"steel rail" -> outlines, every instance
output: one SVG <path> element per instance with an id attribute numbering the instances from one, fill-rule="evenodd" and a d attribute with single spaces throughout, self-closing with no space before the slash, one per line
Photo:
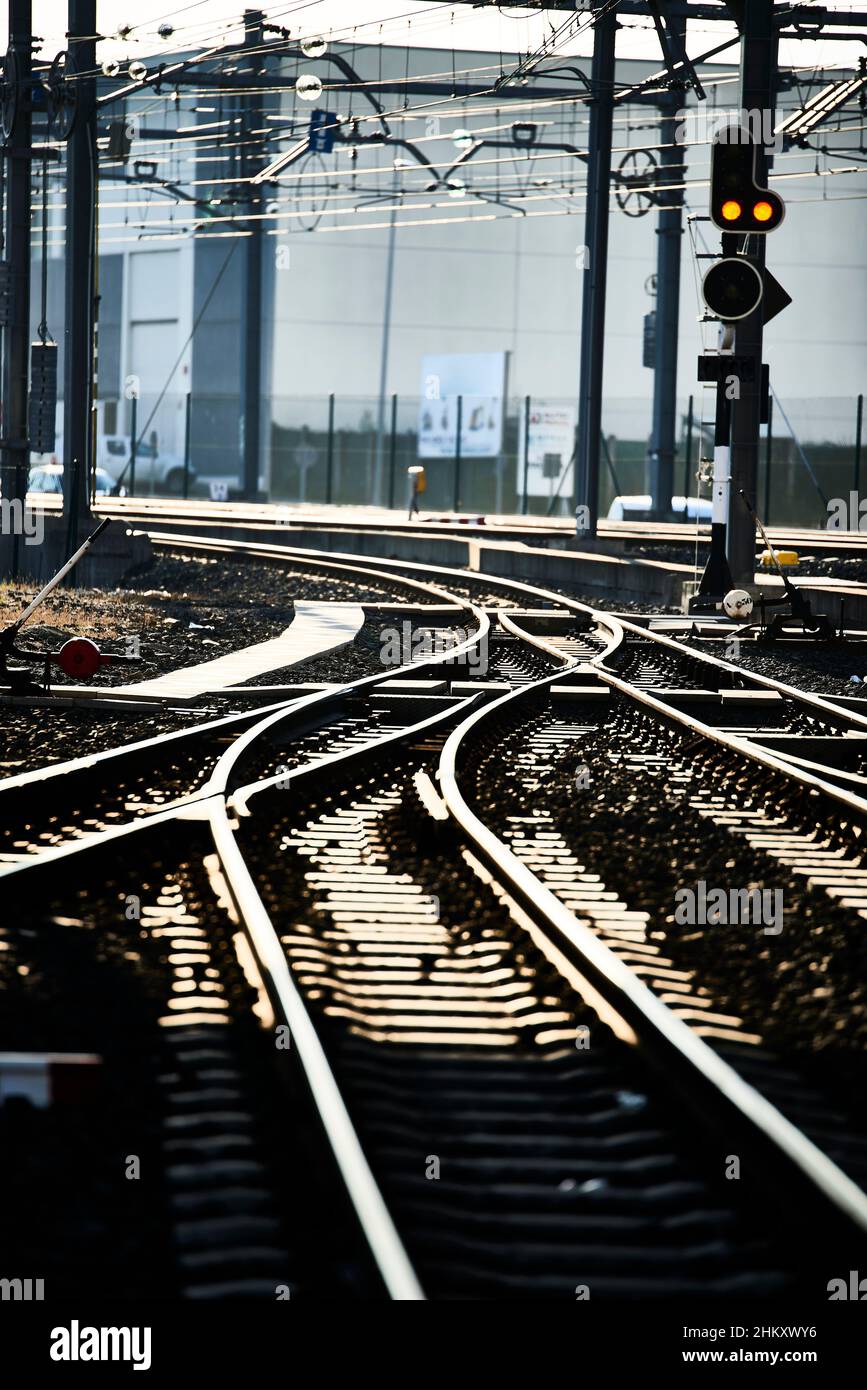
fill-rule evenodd
<path id="1" fill-rule="evenodd" d="M 452 732 L 441 754 L 439 768 L 440 793 L 453 817 L 495 877 L 515 895 L 533 920 L 544 923 L 553 934 L 555 947 L 562 949 L 650 1049 L 669 1075 L 676 1076 L 685 1091 L 703 1107 L 718 1107 L 722 1097 L 728 1117 L 748 1129 L 751 1142 L 781 1160 L 831 1207 L 867 1235 L 867 1195 L 824 1153 L 717 1054 L 645 986 L 635 974 L 575 916 L 470 808 L 461 790 L 458 767 L 471 735 L 480 725 L 514 703 L 520 703 L 562 679 L 559 673 L 507 694 L 474 713 Z M 740 752 L 746 751 L 740 742 L 704 726 L 698 728 Z M 641 701 L 667 718 L 673 717 L 668 707 L 642 694 Z M 605 681 L 634 699 L 639 694 L 622 682 L 599 673 Z M 781 771 L 775 759 L 760 759 Z M 688 720 L 678 721 L 694 729 Z"/>
<path id="2" fill-rule="evenodd" d="M 281 942 L 236 840 L 237 816 L 250 816 L 249 801 L 255 796 L 276 786 L 282 778 L 278 775 L 240 789 L 230 798 L 217 793 L 208 800 L 207 812 L 223 875 L 276 1015 L 285 1020 L 333 1154 L 366 1241 L 390 1298 L 398 1300 L 421 1300 L 426 1297 L 375 1178 L 312 1019 L 294 981 Z M 479 701 L 477 696 L 470 696 L 376 742 L 333 754 L 327 760 L 295 770 L 290 776 L 294 784 L 346 763 L 377 755 L 387 746 L 407 743 L 449 721 Z"/>
<path id="3" fill-rule="evenodd" d="M 565 956 L 623 1021 L 650 1058 L 712 1123 L 729 1122 L 767 1166 L 777 1164 L 801 1196 L 820 1207 L 834 1229 L 841 1221 L 867 1235 L 867 1196 L 828 1156 L 663 1004 L 629 967 L 582 923 L 470 808 L 460 787 L 460 763 L 475 732 L 488 720 L 548 689 L 580 663 L 538 634 L 524 631 L 517 616 L 506 611 L 498 615 L 501 628 L 555 658 L 561 670 L 471 712 L 449 736 L 439 760 L 440 793 L 451 816 L 490 873 L 539 929 L 538 938 L 553 964 Z M 276 1011 L 287 1020 L 341 1175 L 390 1297 L 416 1299 L 425 1297 L 367 1160 L 316 1031 L 235 836 L 233 818 L 250 814 L 249 801 L 282 778 L 270 777 L 228 795 L 229 778 L 244 750 L 291 713 L 277 708 L 246 730 L 220 761 L 222 770 L 198 810 L 207 816 L 226 882 Z M 589 662 L 599 681 L 662 719 L 814 790 L 860 814 L 867 814 L 867 801 L 757 747 L 746 738 L 719 730 L 687 715 L 604 668 L 631 635 L 649 637 L 643 628 L 536 586 L 427 565 L 425 573 L 458 578 L 463 585 L 482 584 L 525 600 L 529 597 L 602 623 L 608 634 L 607 646 Z M 705 664 L 798 699 L 802 692 L 765 678 L 754 679 L 730 663 L 715 658 Z M 411 736 L 404 730 L 385 739 L 334 756 L 333 762 L 372 755 Z M 291 563 L 300 559 L 288 549 L 248 545 L 245 551 Z M 841 722 L 839 709 L 816 697 L 801 702 Z M 469 605 L 480 624 L 474 640 L 490 633 L 490 619 L 474 604 Z M 291 773 L 292 781 L 323 771 L 321 761 Z M 683 647 L 660 634 L 651 635 L 660 645 L 684 655 Z M 374 675 L 340 690 L 375 686 L 381 678 Z M 373 568 L 355 556 L 352 567 L 370 574 Z M 434 717 L 434 723 L 453 716 L 459 705 Z M 389 574 L 404 567 L 400 562 L 385 562 Z M 184 548 L 184 542 L 173 536 L 166 543 Z M 707 654 L 688 653 L 701 661 Z M 474 638 L 461 645 L 468 651 Z"/>
<path id="4" fill-rule="evenodd" d="M 761 688 L 778 691 L 781 695 L 821 714 L 827 719 L 834 723 L 867 730 L 867 715 L 835 705 L 823 696 L 801 690 L 786 683 L 744 668 L 712 653 L 694 650 L 660 632 L 651 632 L 621 616 L 618 620 L 624 632 L 640 637 L 662 647 L 715 669 L 723 670 Z"/>
<path id="5" fill-rule="evenodd" d="M 615 615 L 603 610 L 594 609 L 592 605 L 526 582 L 483 573 L 430 564 L 371 557 L 371 562 L 396 571 L 415 570 L 470 586 L 474 584 L 502 589 L 524 599 L 530 597 L 591 618 L 598 624 L 618 634 L 618 643 L 625 644 L 626 634 L 633 635 L 714 669 L 737 675 L 746 685 L 773 690 L 814 712 L 820 714 L 830 723 L 867 731 L 867 715 L 840 706 L 823 697 L 738 666 L 712 654 L 693 650 L 660 632 L 652 632 L 619 614 Z M 271 546 L 265 543 L 226 540 L 204 541 L 196 537 L 176 537 L 163 533 L 151 537 L 159 546 L 197 549 L 226 547 L 233 551 L 240 549 L 263 558 L 293 556 L 306 557 L 318 555 L 319 551 L 285 546 Z M 368 557 L 331 552 L 332 557 L 363 563 Z"/>
<path id="6" fill-rule="evenodd" d="M 469 586 L 475 584 L 502 589 L 520 599 L 533 598 L 561 607 L 567 607 L 592 619 L 621 640 L 621 617 L 606 611 L 594 609 L 591 605 L 523 581 L 466 569 L 373 556 L 369 557 L 348 552 L 328 552 L 332 561 L 342 563 L 351 561 L 360 567 L 366 563 L 379 566 L 387 566 L 386 575 L 401 574 L 404 570 L 414 571 Z M 265 559 L 277 559 L 294 563 L 295 558 L 310 560 L 324 553 L 314 549 L 242 540 L 237 541 L 220 538 L 205 539 L 197 536 L 175 535 L 171 533 L 148 533 L 156 548 L 170 550 L 174 548 L 199 552 L 241 553 Z M 468 602 L 453 596 L 452 602 Z"/>
<path id="7" fill-rule="evenodd" d="M 170 742 L 181 743 L 220 734 L 236 726 L 242 730 L 236 742 L 217 759 L 208 782 L 195 791 L 178 798 L 173 805 L 192 806 L 217 791 L 222 790 L 233 766 L 259 735 L 283 722 L 306 714 L 313 707 L 338 703 L 348 695 L 366 691 L 387 680 L 417 677 L 420 670 L 435 667 L 472 653 L 488 640 L 490 629 L 489 617 L 475 605 L 430 584 L 383 573 L 379 576 L 392 584 L 404 582 L 415 593 L 460 609 L 476 622 L 477 628 L 462 642 L 419 663 L 413 662 L 376 672 L 347 683 L 228 716 L 89 755 L 52 764 L 0 780 L 0 797 L 17 795 L 26 789 L 48 791 L 59 785 L 67 786 L 71 777 L 88 779 L 94 774 L 110 776 L 120 764 L 148 756 Z M 0 870 L 0 875 L 48 857 L 61 857 L 85 842 L 78 841 L 29 856 Z M 137 828 L 151 818 L 146 816 L 129 827 L 111 827 L 94 835 L 116 835 L 128 828 Z M 353 572 L 350 565 L 338 564 L 326 566 L 343 574 Z M 361 573 L 366 581 L 374 571 L 356 566 L 355 576 Z M 167 808 L 152 814 L 164 820 Z"/>
<path id="8" fill-rule="evenodd" d="M 806 1193 L 819 1194 L 831 1212 L 867 1233 L 867 1197 L 826 1155 L 706 1045 L 577 919 L 468 807 L 458 783 L 458 763 L 473 732 L 488 715 L 551 686 L 579 663 L 539 635 L 524 632 L 513 614 L 498 615 L 503 629 L 552 655 L 563 669 L 470 713 L 450 735 L 440 758 L 440 791 L 451 815 L 500 884 L 507 888 L 548 940 L 551 960 L 565 955 L 624 1021 L 655 1060 L 701 1108 L 718 1117 L 721 1108 L 764 1154 L 781 1158 Z M 420 673 L 418 662 L 322 692 L 265 712 L 218 761 L 224 771 L 197 796 L 197 805 L 169 808 L 130 827 L 117 827 L 75 847 L 82 850 L 107 846 L 111 832 L 152 829 L 166 821 L 194 816 L 208 821 L 229 891 L 275 1009 L 287 1022 L 345 1185 L 386 1288 L 393 1299 L 420 1299 L 425 1297 L 369 1165 L 306 1006 L 295 985 L 282 947 L 236 840 L 234 818 L 248 816 L 250 800 L 286 777 L 281 773 L 229 792 L 230 777 L 244 751 L 276 725 L 326 696 L 333 699 L 397 676 Z M 529 596 L 596 620 L 608 634 L 607 645 L 590 661 L 600 681 L 668 720 L 864 812 L 867 803 L 799 770 L 736 735 L 728 734 L 690 718 L 603 668 L 631 631 L 645 631 L 576 601 L 531 585 L 442 567 L 412 565 L 413 569 L 497 588 L 525 599 Z M 470 709 L 479 697 L 472 695 L 414 725 L 291 771 L 290 781 L 302 781 L 338 764 L 376 755 Z M 488 614 L 471 602 L 437 591 L 439 596 L 472 612 L 479 628 L 465 642 L 423 664 L 426 669 L 469 653 L 491 634 Z M 300 558 L 287 548 L 252 547 L 245 551 L 294 563 Z M 371 575 L 363 557 L 352 556 L 353 569 Z M 386 561 L 389 581 L 404 563 Z M 14 868 L 45 864 L 45 854 Z M 328 564 L 314 551 L 310 563 Z"/>
<path id="9" fill-rule="evenodd" d="M 22 773 L 0 778 L 0 796 L 50 782 L 55 777 L 91 771 L 120 757 L 144 756 L 169 743 L 182 743 L 222 732 L 236 726 L 242 726 L 272 711 L 285 708 L 287 703 L 294 704 L 303 697 L 298 696 L 289 701 L 280 701 L 252 710 L 242 711 L 202 723 L 153 736 L 149 738 L 115 746 L 93 753 L 32 769 Z"/>
<path id="10" fill-rule="evenodd" d="M 318 692 L 312 696 L 304 697 L 292 711 L 276 711 L 242 734 L 218 760 L 208 785 L 220 790 L 227 786 L 229 777 L 239 760 L 255 741 L 309 704 L 315 704 L 322 693 Z M 489 640 L 490 622 L 486 612 L 462 600 L 462 607 L 469 612 L 477 623 L 476 631 L 462 642 L 421 664 L 426 668 L 451 663 L 462 656 L 470 654 Z M 419 675 L 420 663 L 409 663 L 399 668 L 389 669 L 382 673 L 374 673 L 328 694 L 331 698 L 348 693 L 364 693 L 387 680 Z M 447 601 L 456 602 L 455 598 L 429 586 L 431 590 Z"/>
<path id="11" fill-rule="evenodd" d="M 672 704 L 658 698 L 649 690 L 639 688 L 606 670 L 600 657 L 586 664 L 593 666 L 598 679 L 604 684 L 618 691 L 634 702 L 644 705 L 655 714 L 678 725 L 686 732 L 697 734 L 743 756 L 788 779 L 796 781 L 812 792 L 824 793 L 847 808 L 867 816 L 867 797 L 840 787 L 811 771 L 803 760 L 764 749 L 753 741 L 753 736 L 735 734 L 708 724 L 693 715 L 685 713 Z M 524 632 L 506 613 L 500 620 L 516 635 L 530 641 L 530 635 Z M 499 705 L 514 695 L 521 695 L 530 686 L 500 697 L 495 703 Z M 537 635 L 534 644 L 544 649 L 545 638 Z M 563 655 L 551 644 L 547 649 L 552 656 Z M 546 677 L 541 684 L 557 678 Z M 819 771 L 828 771 L 818 764 Z"/>
<path id="12" fill-rule="evenodd" d="M 867 1234 L 867 1196 L 837 1165 L 652 994 L 639 978 L 584 926 L 469 808 L 458 786 L 456 766 L 457 753 L 470 731 L 497 711 L 561 680 L 562 672 L 505 695 L 469 716 L 451 735 L 440 758 L 440 790 L 449 811 L 499 881 L 513 891 L 537 922 L 540 916 L 556 933 L 555 947 L 566 943 L 579 968 L 630 1026 L 673 1066 L 693 1095 L 697 1087 L 703 1103 L 712 1105 L 722 1097 L 732 1118 L 747 1126 L 752 1140 L 779 1157 L 832 1208 Z M 627 631 L 646 637 L 643 629 L 568 598 L 525 584 L 494 579 L 492 586 L 543 600 L 608 624 L 611 637 L 607 650 L 591 662 L 602 682 L 663 718 L 845 805 L 848 809 L 867 814 L 867 801 L 752 744 L 748 739 L 713 728 L 606 671 L 602 665 L 626 639 Z M 538 635 L 525 632 L 509 613 L 498 615 L 504 628 L 552 655 L 566 671 L 579 664 Z M 764 678 L 754 682 L 798 698 L 802 692 Z M 804 702 L 835 717 L 841 712 L 817 697 Z M 489 583 L 492 577 L 457 572 L 464 582 Z M 748 676 L 735 666 L 715 658 L 709 665 Z M 664 637 L 662 644 L 684 655 L 682 646 Z M 427 566 L 427 572 L 441 574 L 445 567 Z"/>
<path id="13" fill-rule="evenodd" d="M 426 1297 L 374 1176 L 325 1051 L 305 1003 L 293 979 L 281 943 L 236 840 L 237 816 L 250 816 L 249 801 L 254 796 L 276 786 L 283 776 L 279 774 L 248 786 L 231 796 L 225 786 L 200 799 L 194 819 L 208 823 L 222 876 L 232 898 L 238 923 L 243 929 L 276 1019 L 289 1027 L 293 1047 L 360 1228 L 381 1280 L 392 1300 L 422 1300 Z M 380 754 L 383 748 L 402 745 L 422 737 L 474 707 L 481 695 L 468 695 L 373 743 L 345 749 L 291 771 L 293 784 L 320 776 L 323 771 Z M 190 806 L 170 808 L 131 827 L 117 827 L 119 832 L 154 832 L 159 826 L 189 818 Z M 77 844 L 79 853 L 107 850 L 117 837 L 110 832 Z M 31 862 L 42 870 L 56 868 L 56 859 L 45 855 Z"/>
<path id="14" fill-rule="evenodd" d="M 369 1164 L 315 1026 L 295 984 L 282 947 L 234 837 L 223 800 L 214 797 L 209 807 L 209 822 L 222 871 L 277 1016 L 284 1019 L 351 1202 L 390 1298 L 400 1300 L 423 1300 L 425 1296 Z"/>
<path id="15" fill-rule="evenodd" d="M 207 783 L 156 811 L 128 821 L 95 830 L 60 845 L 51 847 L 15 860 L 0 863 L 0 880 L 35 871 L 75 857 L 91 849 L 120 841 L 176 819 L 196 820 L 207 814 L 207 804 L 216 796 L 231 797 L 228 777 L 242 750 L 238 750 L 234 759 L 228 756 L 235 748 L 234 743 L 221 760 L 224 775 L 211 777 Z M 250 748 L 257 738 L 266 735 L 276 723 L 303 712 L 316 702 L 316 696 L 305 697 L 304 711 L 299 701 L 290 709 L 282 707 L 244 734 L 244 751 Z M 320 770 L 331 760 L 326 754 L 287 773 L 276 773 L 272 781 L 297 778 L 303 772 Z M 323 700 L 334 700 L 357 691 L 357 686 L 348 685 L 321 694 Z M 354 752 L 381 746 L 391 741 L 393 735 L 383 735 L 350 751 Z M 453 708 L 461 708 L 462 700 L 456 699 Z M 418 668 L 398 668 L 400 673 Z M 333 759 L 344 755 L 334 754 Z"/>

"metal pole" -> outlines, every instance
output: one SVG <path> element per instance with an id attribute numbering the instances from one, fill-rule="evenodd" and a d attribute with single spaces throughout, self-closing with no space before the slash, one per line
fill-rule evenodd
<path id="1" fill-rule="evenodd" d="M 713 459 L 712 508 L 710 551 L 698 590 L 699 598 L 712 603 L 726 594 L 732 588 L 732 578 L 726 552 L 726 535 L 730 510 L 731 450 L 731 404 L 727 397 L 725 383 L 722 375 L 717 383 Z"/>
<path id="2" fill-rule="evenodd" d="M 523 439 L 524 451 L 523 483 L 522 490 L 522 515 L 526 515 L 528 511 L 528 475 L 529 453 L 529 435 L 531 398 L 528 394 L 525 398 Z"/>
<path id="3" fill-rule="evenodd" d="M 588 161 L 585 224 L 585 241 L 589 261 L 584 274 L 580 358 L 578 447 L 576 461 L 576 503 L 589 508 L 589 522 L 586 534 L 595 535 L 598 507 L 606 289 L 616 31 L 618 24 L 613 8 L 608 8 L 595 22 L 591 79 L 594 95 L 589 104 Z"/>
<path id="4" fill-rule="evenodd" d="M 606 465 L 612 481 L 615 496 L 622 496 L 622 490 L 619 479 L 611 454 L 607 439 L 603 431 L 601 437 L 601 447 L 604 454 Z"/>
<path id="5" fill-rule="evenodd" d="M 670 93 L 660 99 L 660 167 L 659 182 L 662 187 L 657 227 L 657 288 L 653 415 L 649 476 L 652 516 L 660 520 L 670 516 L 674 486 L 678 337 L 683 194 L 683 147 L 675 142 L 677 113 L 683 102 L 682 94 Z"/>
<path id="6" fill-rule="evenodd" d="M 689 498 L 691 489 L 692 447 L 693 439 L 694 411 L 694 397 L 690 394 L 688 404 L 686 449 L 685 458 L 684 485 L 684 496 L 685 500 Z"/>
<path id="7" fill-rule="evenodd" d="M 130 479 L 129 496 L 135 496 L 135 479 L 137 448 L 137 411 L 138 397 L 137 393 L 132 396 L 131 407 L 131 436 L 130 459 Z"/>
<path id="8" fill-rule="evenodd" d="M 192 396 L 189 391 L 186 396 L 185 409 L 184 456 L 183 498 L 187 499 L 189 494 L 189 482 L 191 446 L 191 404 Z"/>
<path id="9" fill-rule="evenodd" d="M 333 472 L 334 450 L 334 428 L 335 396 L 333 392 L 329 394 L 328 417 L 326 475 L 326 503 L 330 504 L 333 499 Z"/>
<path id="10" fill-rule="evenodd" d="M 455 447 L 454 494 L 454 505 L 453 509 L 456 513 L 460 510 L 461 466 L 461 443 L 462 421 L 462 395 L 457 396 L 457 413 Z"/>
<path id="11" fill-rule="evenodd" d="M 773 431 L 773 398 L 769 392 L 768 407 L 768 414 L 766 440 L 764 522 L 767 527 L 770 523 L 771 507 L 771 484 Z"/>
<path id="12" fill-rule="evenodd" d="M 22 515 L 26 499 L 29 463 L 27 404 L 28 400 L 30 283 L 31 161 L 27 154 L 31 145 L 31 0 L 9 0 L 10 47 L 16 54 L 19 77 L 17 94 L 18 110 L 7 152 L 6 248 L 11 266 L 12 288 L 11 320 L 5 334 L 2 381 L 3 420 L 0 453 L 0 474 L 3 498 L 11 498 Z M 14 578 L 20 573 L 19 527 L 13 525 L 11 537 L 3 539 L 3 570 Z"/>
<path id="13" fill-rule="evenodd" d="M 760 433 L 763 317 L 761 303 L 757 310 L 736 325 L 735 352 L 755 359 L 753 380 L 740 382 L 740 397 L 733 402 L 731 445 L 731 496 L 737 500 L 741 489 L 750 498 L 755 498 Z M 773 0 L 751 0 L 742 7 L 742 39 L 740 107 L 745 112 L 761 112 L 773 128 L 775 104 L 775 87 L 778 41 L 774 23 Z M 755 568 L 755 528 L 747 509 L 738 503 L 731 507 L 727 536 L 727 555 L 734 584 L 753 583 Z M 765 236 L 755 236 L 750 247 L 750 258 L 760 273 L 765 263 Z M 758 184 L 765 185 L 768 165 L 763 144 L 756 145 L 756 176 Z"/>
<path id="14" fill-rule="evenodd" d="M 397 424 L 397 414 L 398 396 L 395 392 L 392 396 L 391 413 L 390 448 L 388 505 L 390 509 L 394 509 L 395 493 L 396 438 Z"/>
<path id="15" fill-rule="evenodd" d="M 75 123 L 67 145 L 64 368 L 64 473 L 63 496 L 67 550 L 77 547 L 79 534 L 92 524 L 87 474 L 93 446 L 92 421 L 95 333 L 95 275 L 97 248 L 98 166 L 96 143 L 96 96 L 94 72 L 96 65 L 96 0 L 68 0 L 69 49 L 75 72 L 85 75 L 75 78 L 78 107 Z"/>
<path id="16" fill-rule="evenodd" d="M 385 420 L 385 405 L 389 352 L 394 270 L 396 221 L 396 195 L 398 171 L 394 172 L 394 188 L 388 235 L 385 292 L 381 346 L 377 419 L 377 436 L 374 473 L 371 502 L 375 505 L 379 505 L 382 490 Z"/>
<path id="17" fill-rule="evenodd" d="M 859 394 L 857 399 L 856 418 L 855 450 L 854 457 L 854 487 L 857 494 L 860 483 L 860 470 L 862 435 L 863 417 L 863 405 L 864 399 L 863 394 Z"/>
<path id="18" fill-rule="evenodd" d="M 264 205 L 263 185 L 248 183 L 250 219 L 247 228 L 242 294 L 242 399 L 241 430 L 243 467 L 242 496 L 249 500 L 258 495 L 261 444 L 262 326 L 263 223 L 261 217 Z M 253 49 L 248 62 L 252 88 L 240 98 L 242 139 L 241 164 L 244 178 L 248 180 L 261 168 L 262 131 L 264 124 L 264 103 L 260 80 L 263 70 L 264 14 L 257 10 L 245 10 L 244 15 L 244 47 Z"/>

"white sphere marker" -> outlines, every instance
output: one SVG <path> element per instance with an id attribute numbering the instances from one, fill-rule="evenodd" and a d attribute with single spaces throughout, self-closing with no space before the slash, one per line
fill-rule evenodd
<path id="1" fill-rule="evenodd" d="M 731 618 L 741 620 L 749 617 L 753 609 L 753 599 L 747 591 L 742 589 L 732 589 L 725 596 L 723 600 L 723 607 L 727 615 Z"/>

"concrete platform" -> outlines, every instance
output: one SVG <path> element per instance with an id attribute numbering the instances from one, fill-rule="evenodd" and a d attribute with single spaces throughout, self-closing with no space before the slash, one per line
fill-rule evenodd
<path id="1" fill-rule="evenodd" d="M 546 584 L 561 581 L 592 597 L 597 594 L 681 609 L 697 577 L 694 565 L 623 555 L 624 544 L 640 539 L 696 540 L 694 526 L 685 534 L 681 524 L 646 525 L 647 535 L 630 523 L 601 520 L 598 539 L 576 538 L 571 519 L 488 515 L 483 525 L 408 523 L 403 512 L 363 506 L 207 503 L 125 498 L 102 503 L 99 510 L 166 534 L 212 536 L 293 546 L 327 553 L 338 552 L 467 568 L 482 574 Z M 791 579 L 812 600 L 815 610 L 839 624 L 842 612 L 847 626 L 867 626 L 867 586 L 851 582 L 796 574 Z M 854 540 L 867 540 L 858 533 L 829 533 L 771 527 L 771 538 L 776 547 L 793 546 L 804 554 L 842 548 Z M 778 598 L 782 585 L 777 575 L 764 571 L 754 574 L 755 591 Z"/>
<path id="2" fill-rule="evenodd" d="M 177 670 L 147 681 L 115 688 L 113 693 L 131 696 L 156 696 L 187 699 L 237 686 L 264 674 L 296 665 L 311 657 L 327 654 L 351 643 L 365 621 L 364 609 L 359 605 L 336 602 L 295 602 L 294 621 L 276 638 L 249 646 L 209 661 Z"/>

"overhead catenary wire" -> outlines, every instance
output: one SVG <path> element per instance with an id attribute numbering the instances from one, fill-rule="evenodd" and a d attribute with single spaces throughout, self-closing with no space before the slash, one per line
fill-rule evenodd
<path id="1" fill-rule="evenodd" d="M 197 189 L 213 188 L 226 204 L 220 212 L 218 200 L 210 210 L 208 235 L 222 234 L 215 224 L 224 219 L 224 230 L 244 236 L 244 228 L 253 225 L 253 217 L 226 201 L 221 189 L 229 191 L 238 184 L 237 174 L 227 168 L 227 161 L 236 160 L 242 151 L 295 139 L 307 113 L 287 115 L 282 124 L 241 135 L 231 122 L 207 122 L 179 127 L 170 139 L 148 139 L 146 117 L 161 110 L 178 94 L 129 86 L 127 101 L 133 103 L 140 124 L 136 146 L 137 155 L 148 158 L 157 171 L 157 178 L 124 177 L 129 190 L 141 190 L 139 199 L 118 200 L 110 193 L 101 193 L 101 211 L 106 215 L 116 207 L 148 209 L 152 200 L 178 196 L 181 184 L 193 197 Z M 547 215 L 570 215 L 583 209 L 583 193 L 575 187 L 574 173 L 575 156 L 534 148 L 530 163 L 526 151 L 503 154 L 482 153 L 471 162 L 472 181 L 463 191 L 465 197 L 481 203 L 491 198 L 516 204 L 520 216 L 537 215 L 540 210 L 530 205 L 548 200 Z M 281 224 L 307 215 L 307 204 L 318 184 L 324 189 L 314 195 L 317 204 L 342 219 L 350 215 L 347 207 L 355 199 L 356 230 L 365 231 L 378 226 L 368 220 L 364 197 L 385 197 L 384 187 L 393 183 L 395 170 L 393 161 L 371 165 L 354 162 L 350 171 L 308 165 L 276 176 L 267 212 L 256 214 L 282 232 Z M 362 111 L 353 117 L 357 130 L 364 130 L 371 120 L 407 123 L 425 119 L 432 114 L 452 113 L 464 121 L 484 113 L 489 127 L 491 98 L 481 100 L 445 92 L 441 98 L 427 99 L 413 107 L 404 96 L 403 104 L 379 113 Z M 587 94 L 579 91 L 572 97 L 513 99 L 497 103 L 498 127 L 508 127 L 511 118 L 530 114 L 552 130 L 585 104 Z M 410 216 L 401 216 L 401 225 L 428 225 L 432 219 L 413 215 L 451 206 L 431 196 L 425 184 L 428 174 L 411 168 L 402 170 L 399 192 Z M 269 39 L 242 52 L 245 62 L 253 53 L 268 54 L 278 62 L 281 71 L 308 61 L 298 54 L 301 31 L 293 33 L 269 22 Z M 566 17 L 537 50 L 520 61 L 533 69 L 558 54 L 561 45 L 617 2 L 610 0 L 604 11 Z M 447 68 L 441 60 L 423 64 L 425 74 L 413 73 L 413 79 L 445 77 L 453 83 L 458 74 L 508 76 L 510 59 L 481 64 L 469 58 L 459 64 L 454 55 Z M 235 40 L 224 50 L 169 55 L 171 62 L 207 63 L 217 72 L 230 72 L 241 62 L 242 50 Z M 332 96 L 340 106 L 343 100 L 351 101 L 351 88 L 373 90 L 386 81 L 382 74 L 383 44 L 372 41 L 366 48 L 378 50 L 379 69 L 375 75 L 365 75 L 355 84 L 325 84 L 323 98 L 330 107 Z M 428 159 L 435 174 L 440 175 L 455 162 L 449 151 L 442 159 L 437 156 L 437 142 L 450 142 L 452 131 L 412 135 L 415 148 L 430 147 Z M 825 188 L 831 178 L 858 176 L 858 167 L 834 167 L 818 171 L 777 170 L 777 178 L 821 177 Z M 403 13 L 404 30 L 412 25 L 417 38 L 425 16 L 432 21 L 450 6 L 434 4 L 423 8 L 417 5 Z M 227 33 L 250 32 L 251 24 L 200 25 L 196 32 L 201 40 L 214 42 Z M 386 24 L 367 20 L 362 24 L 347 25 L 344 30 L 329 29 L 329 36 L 341 33 L 357 38 L 363 33 L 380 40 L 386 31 Z M 303 13 L 313 15 L 318 7 L 312 3 L 285 5 L 267 15 L 271 22 Z M 157 213 L 131 224 L 132 231 L 160 233 L 167 221 Z M 184 236 L 192 229 L 202 236 L 201 218 L 176 218 L 173 212 L 167 223 Z M 183 113 L 209 99 L 207 85 L 190 95 L 184 94 Z M 715 91 L 735 82 L 733 73 L 720 72 L 703 81 Z M 475 208 L 469 215 L 440 217 L 443 224 L 472 220 L 482 214 Z M 643 146 L 615 146 L 614 154 L 660 147 L 652 140 Z M 642 188 L 650 198 L 659 193 L 661 187 L 649 180 Z M 630 110 L 615 116 L 615 124 L 635 122 Z M 146 29 L 144 23 L 124 28 L 128 39 Z M 390 16 L 391 33 L 399 33 L 401 16 Z M 174 26 L 174 40 L 183 32 L 192 32 L 193 26 Z M 262 91 L 274 93 L 273 78 L 261 83 Z M 107 173 L 118 165 L 106 160 L 104 150 L 100 156 Z M 342 225 L 316 228 L 317 232 L 348 230 Z M 347 141 L 338 145 L 337 159 L 341 150 L 352 153 L 353 145 Z M 702 180 L 686 180 L 682 188 L 700 187 Z M 796 160 L 803 151 L 790 151 L 782 159 Z M 409 71 L 409 46 L 403 59 L 404 74 Z M 179 163 L 168 180 L 163 172 L 175 162 Z M 207 171 L 205 178 L 196 176 L 197 162 Z M 366 194 L 359 200 L 358 183 L 366 184 Z M 503 179 L 503 168 L 512 166 L 513 176 Z M 225 89 L 218 87 L 212 89 L 221 102 Z M 815 78 L 814 69 L 807 64 L 803 70 Z M 284 207 L 284 196 L 291 195 L 293 203 Z M 642 128 L 651 128 L 653 123 L 641 120 Z M 587 125 L 583 115 L 578 124 L 581 130 Z M 171 75 L 161 78 L 170 88 Z M 188 140 L 195 150 L 181 147 Z M 544 77 L 544 72 L 534 72 L 534 77 Z M 63 208 L 60 200 L 51 207 Z"/>

